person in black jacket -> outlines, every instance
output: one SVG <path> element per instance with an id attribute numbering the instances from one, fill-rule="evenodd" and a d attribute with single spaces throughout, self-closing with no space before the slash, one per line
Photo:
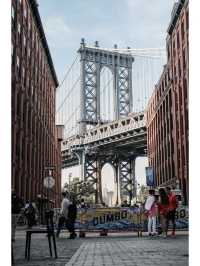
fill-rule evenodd
<path id="1" fill-rule="evenodd" d="M 66 224 L 67 226 L 68 231 L 69 229 L 70 235 L 70 239 L 74 239 L 76 237 L 75 228 L 74 229 L 75 222 L 77 215 L 77 207 L 75 197 L 72 196 L 71 198 L 71 202 L 68 208 L 68 216 Z"/>

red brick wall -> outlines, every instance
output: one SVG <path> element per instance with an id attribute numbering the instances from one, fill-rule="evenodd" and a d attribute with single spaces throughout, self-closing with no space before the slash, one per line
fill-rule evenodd
<path id="1" fill-rule="evenodd" d="M 188 59 L 188 32 L 189 28 L 188 21 L 188 1 L 185 1 L 175 25 L 171 29 L 167 37 L 167 63 L 161 76 L 161 77 L 149 102 L 147 115 L 148 123 L 147 127 L 148 145 L 148 154 L 150 165 L 152 165 L 154 169 L 156 177 L 156 182 L 158 186 L 169 185 L 176 185 L 177 178 L 179 179 L 180 185 L 183 192 L 186 204 L 188 201 L 188 77 L 189 79 L 188 68 L 189 64 Z"/>
<path id="2" fill-rule="evenodd" d="M 34 14 L 32 5 L 36 1 L 26 0 L 12 0 L 12 25 L 11 23 L 12 37 L 12 101 L 11 105 L 12 111 L 12 186 L 20 196 L 27 200 L 36 201 L 38 194 L 46 194 L 43 184 L 43 180 L 46 174 L 43 168 L 48 165 L 55 165 L 56 167 L 53 173 L 57 184 L 51 194 L 51 199 L 55 201 L 58 207 L 60 203 L 60 186 L 61 170 L 59 161 L 60 157 L 60 148 L 58 144 L 56 136 L 55 117 L 55 98 L 57 83 L 47 51 L 43 41 L 41 41 L 41 34 L 38 21 Z"/>

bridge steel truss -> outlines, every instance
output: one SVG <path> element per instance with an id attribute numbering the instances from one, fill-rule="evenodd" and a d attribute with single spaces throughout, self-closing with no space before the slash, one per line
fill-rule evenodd
<path id="1" fill-rule="evenodd" d="M 63 142 L 62 152 L 63 164 L 63 168 L 78 164 L 83 165 L 82 174 L 84 179 L 94 185 L 95 191 L 95 199 L 96 203 L 102 203 L 101 172 L 103 167 L 107 162 L 114 168 L 115 183 L 117 191 L 117 195 L 116 206 L 118 204 L 128 197 L 130 200 L 136 191 L 135 180 L 135 159 L 139 156 L 146 156 L 147 141 L 146 130 L 146 116 L 143 112 L 136 114 L 132 114 L 124 118 L 119 119 L 110 123 L 94 127 L 93 129 L 89 130 L 82 136 L 74 136 Z"/>
<path id="2" fill-rule="evenodd" d="M 116 120 L 122 117 L 126 117 L 130 113 L 132 109 L 132 64 L 134 60 L 133 55 L 126 53 L 121 53 L 114 51 L 103 50 L 98 47 L 98 43 L 96 43 L 96 47 L 87 47 L 85 44 L 84 39 L 82 39 L 81 47 L 78 51 L 80 54 L 81 71 L 81 75 L 80 112 L 80 133 L 82 134 L 86 132 L 86 125 L 97 125 L 100 120 L 101 122 L 100 111 L 100 75 L 101 71 L 104 66 L 108 67 L 111 71 L 113 75 L 114 96 L 114 115 Z"/>

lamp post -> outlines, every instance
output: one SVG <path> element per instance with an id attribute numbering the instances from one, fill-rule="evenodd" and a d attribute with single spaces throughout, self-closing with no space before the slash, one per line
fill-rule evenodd
<path id="1" fill-rule="evenodd" d="M 49 206 L 49 194 L 51 187 L 52 189 L 55 184 L 55 181 L 53 177 L 52 176 L 52 170 L 55 168 L 52 166 L 49 167 L 45 167 L 45 170 L 48 170 L 48 176 L 44 178 L 44 185 L 47 189 L 47 207 L 48 211 L 50 209 Z"/>

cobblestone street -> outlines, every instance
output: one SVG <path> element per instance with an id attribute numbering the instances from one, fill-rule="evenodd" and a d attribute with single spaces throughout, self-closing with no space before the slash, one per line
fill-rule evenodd
<path id="1" fill-rule="evenodd" d="M 113 234 L 110 236 L 104 237 L 100 237 L 96 235 L 90 235 L 84 239 L 79 238 L 72 240 L 67 239 L 68 235 L 67 233 L 62 233 L 60 237 L 57 241 L 58 259 L 50 258 L 49 255 L 48 242 L 45 236 L 34 236 L 31 245 L 31 257 L 30 261 L 24 260 L 25 240 L 25 236 L 24 231 L 17 231 L 16 236 L 16 240 L 14 244 L 14 249 L 15 265 L 23 266 L 27 265 L 32 266 L 38 266 L 42 265 L 47 266 L 58 266 L 101 266 L 105 265 L 126 266 L 132 265 L 143 266 L 155 266 L 159 265 L 166 266 L 170 265 L 183 266 L 188 265 L 188 239 L 187 232 L 178 234 L 174 240 L 169 236 L 166 240 L 159 237 L 150 240 L 145 234 L 142 238 L 138 238 L 136 234 L 130 233 L 132 235 L 124 234 Z"/>

